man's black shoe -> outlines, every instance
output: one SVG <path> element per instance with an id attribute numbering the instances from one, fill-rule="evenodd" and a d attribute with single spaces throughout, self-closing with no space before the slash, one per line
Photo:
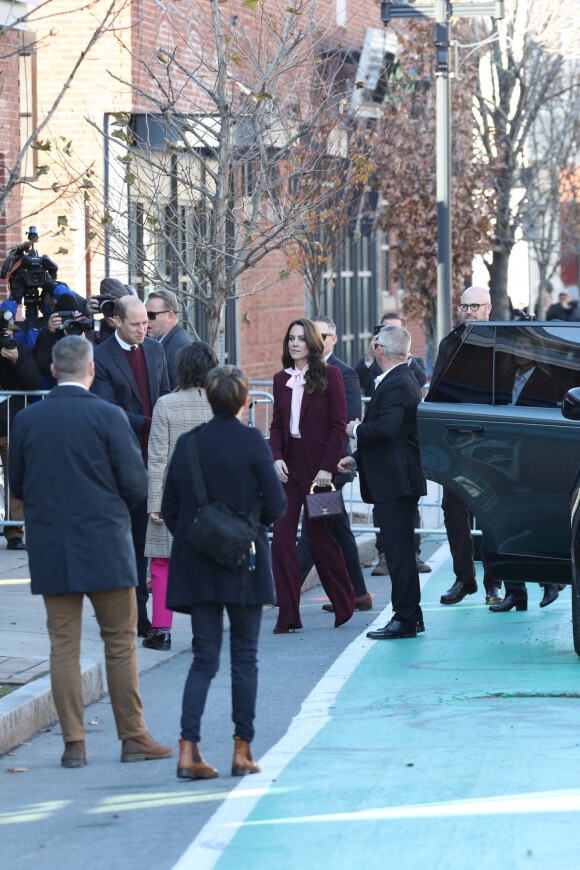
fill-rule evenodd
<path id="1" fill-rule="evenodd" d="M 496 605 L 502 603 L 503 599 L 500 588 L 496 586 L 489 586 L 486 590 L 486 596 L 485 603 L 488 605 Z"/>
<path id="2" fill-rule="evenodd" d="M 421 617 L 416 620 L 416 626 L 417 634 L 425 632 L 425 626 L 424 622 L 423 617 Z"/>
<path id="3" fill-rule="evenodd" d="M 386 639 L 409 638 L 417 637 L 417 627 L 412 623 L 403 622 L 393 617 L 390 621 L 384 628 L 373 631 L 369 631 L 366 636 L 372 639 Z"/>
<path id="4" fill-rule="evenodd" d="M 26 546 L 22 538 L 15 537 L 8 540 L 7 543 L 7 550 L 26 550 Z"/>
<path id="5" fill-rule="evenodd" d="M 543 588 L 543 597 L 541 601 L 539 606 L 542 608 L 547 606 L 552 603 L 558 598 L 559 594 L 559 587 L 554 584 L 545 584 Z"/>
<path id="6" fill-rule="evenodd" d="M 152 624 L 148 618 L 138 618 L 137 625 L 137 633 L 138 637 L 147 638 L 152 628 Z"/>
<path id="7" fill-rule="evenodd" d="M 457 579 L 450 589 L 441 596 L 440 603 L 444 605 L 450 605 L 458 603 L 467 595 L 473 594 L 478 591 L 477 583 L 468 584 L 458 580 Z"/>
<path id="8" fill-rule="evenodd" d="M 169 651 L 171 648 L 171 633 L 160 632 L 156 629 L 152 628 L 145 639 L 142 642 L 142 646 L 146 648 L 162 651 Z"/>

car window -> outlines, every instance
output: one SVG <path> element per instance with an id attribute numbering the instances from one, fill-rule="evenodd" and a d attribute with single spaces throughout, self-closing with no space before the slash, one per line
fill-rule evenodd
<path id="1" fill-rule="evenodd" d="M 437 383 L 429 390 L 427 401 L 441 402 L 493 404 L 493 355 L 495 340 L 495 328 L 487 325 L 478 324 L 478 328 L 470 330 L 446 367 Z"/>
<path id="2" fill-rule="evenodd" d="M 463 343 L 458 349 L 437 383 L 429 393 L 428 401 L 555 408 L 559 406 L 566 393 L 571 387 L 580 386 L 580 325 L 555 324 L 548 326 L 529 323 L 524 325 L 476 324 L 469 330 Z"/>
<path id="3" fill-rule="evenodd" d="M 533 407 L 558 407 L 569 388 L 580 384 L 580 329 L 574 326 L 549 328 L 529 325 L 520 327 L 496 327 L 494 386 L 494 405 L 502 404 Z"/>

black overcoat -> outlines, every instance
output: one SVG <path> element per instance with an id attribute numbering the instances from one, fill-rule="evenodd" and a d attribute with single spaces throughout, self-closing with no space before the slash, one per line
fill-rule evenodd
<path id="1" fill-rule="evenodd" d="M 373 393 L 364 422 L 359 425 L 356 430 L 357 446 L 355 457 L 359 471 L 362 498 L 367 503 L 374 504 L 408 496 L 419 497 L 427 493 L 422 471 L 417 429 L 417 407 L 421 399 L 421 393 L 416 380 L 406 364 L 394 367 L 379 384 Z"/>
<path id="2" fill-rule="evenodd" d="M 248 574 L 246 604 L 272 604 L 276 602 L 271 566 L 270 548 L 265 528 L 282 516 L 286 507 L 286 498 L 275 470 L 271 451 L 258 429 L 247 427 L 233 416 L 217 415 L 210 421 L 197 428 L 198 451 L 209 500 L 225 499 L 246 514 L 261 502 L 260 527 L 256 544 L 256 569 Z M 205 602 L 240 603 L 241 569 L 228 570 L 187 545 L 186 536 L 197 513 L 197 503 L 192 491 L 193 484 L 188 457 L 186 433 L 178 439 L 168 470 L 162 503 L 161 513 L 174 538 L 169 568 L 167 607 L 173 611 L 190 612 L 191 605 Z"/>
<path id="3" fill-rule="evenodd" d="M 147 496 L 148 480 L 137 440 L 123 411 L 93 395 L 81 386 L 56 386 L 45 399 L 21 411 L 15 419 L 10 442 L 9 471 L 11 490 L 23 501 L 32 594 L 52 595 L 116 589 L 137 585 L 136 564 L 131 531 L 130 511 Z"/>

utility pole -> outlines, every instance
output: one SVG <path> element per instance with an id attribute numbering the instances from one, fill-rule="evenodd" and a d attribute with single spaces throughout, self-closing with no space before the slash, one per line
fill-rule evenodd
<path id="1" fill-rule="evenodd" d="M 381 20 L 386 27 L 392 19 L 411 18 L 432 19 L 436 24 L 436 134 L 438 253 L 437 276 L 437 333 L 438 343 L 451 329 L 452 276 L 451 213 L 451 161 L 452 147 L 450 82 L 449 67 L 450 23 L 452 17 L 467 18 L 489 16 L 497 20 L 504 17 L 504 0 L 490 0 L 490 2 L 472 3 L 451 2 L 447 0 L 436 0 L 431 4 L 412 5 L 408 3 L 397 4 L 386 0 L 381 1 Z"/>

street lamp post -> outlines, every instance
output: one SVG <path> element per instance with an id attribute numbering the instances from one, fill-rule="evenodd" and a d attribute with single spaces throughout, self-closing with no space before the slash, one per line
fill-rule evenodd
<path id="1" fill-rule="evenodd" d="M 451 108 L 449 67 L 450 21 L 452 17 L 472 17 L 489 16 L 495 19 L 504 18 L 504 0 L 476 3 L 454 3 L 449 0 L 437 0 L 430 4 L 415 5 L 394 3 L 389 0 L 381 0 L 381 20 L 386 27 L 392 19 L 405 18 L 418 18 L 435 20 L 436 26 L 436 140 L 438 255 L 437 274 L 437 337 L 439 342 L 451 329 L 452 276 L 451 211 Z"/>

